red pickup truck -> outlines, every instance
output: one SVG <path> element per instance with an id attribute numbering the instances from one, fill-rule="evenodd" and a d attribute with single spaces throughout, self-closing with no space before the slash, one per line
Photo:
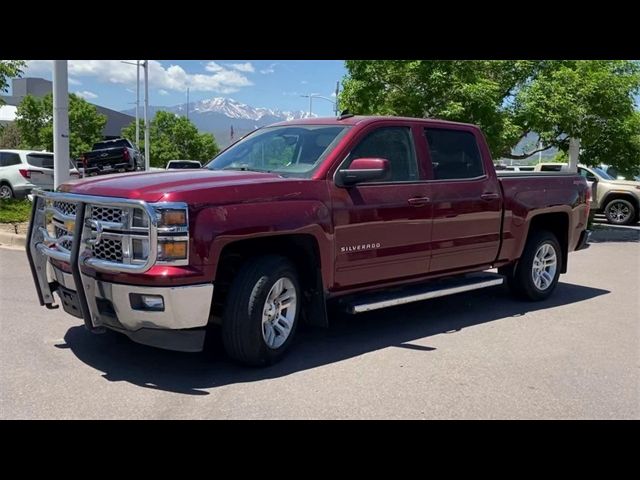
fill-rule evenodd
<path id="1" fill-rule="evenodd" d="M 543 300 L 553 292 L 560 274 L 567 271 L 569 252 L 587 247 L 590 192 L 583 177 L 569 173 L 506 173 L 497 176 L 482 132 L 474 125 L 424 119 L 343 115 L 337 118 L 300 120 L 264 127 L 237 141 L 201 169 L 114 175 L 68 182 L 56 192 L 36 192 L 27 251 L 40 303 L 53 309 L 55 291 L 65 311 L 82 319 L 91 331 L 116 330 L 143 344 L 184 351 L 201 351 L 207 328 L 220 328 L 227 353 L 236 360 L 249 365 L 266 365 L 280 358 L 290 345 L 299 322 L 327 326 L 327 303 L 333 301 L 352 314 L 507 283 L 515 294 L 529 300 Z"/>

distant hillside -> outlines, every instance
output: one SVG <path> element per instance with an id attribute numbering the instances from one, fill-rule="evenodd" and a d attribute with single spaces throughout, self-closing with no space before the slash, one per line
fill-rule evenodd
<path id="1" fill-rule="evenodd" d="M 269 109 L 261 107 L 253 107 L 228 98 L 218 97 L 194 102 L 189 104 L 189 118 L 200 131 L 213 133 L 218 144 L 223 148 L 231 144 L 231 127 L 233 127 L 235 140 L 259 127 L 281 121 L 305 118 L 309 116 L 308 112 L 302 111 L 285 111 Z M 161 110 L 175 113 L 179 115 L 185 115 L 187 111 L 186 103 L 169 107 L 149 106 L 149 113 L 152 118 L 157 111 Z M 123 112 L 135 115 L 135 109 L 128 109 Z"/>

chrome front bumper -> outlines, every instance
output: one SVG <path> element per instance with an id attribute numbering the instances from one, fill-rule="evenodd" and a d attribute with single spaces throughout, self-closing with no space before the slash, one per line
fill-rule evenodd
<path id="1" fill-rule="evenodd" d="M 93 298 L 88 302 L 91 309 L 94 305 L 96 311 L 92 313 L 94 327 L 105 327 L 125 334 L 137 342 L 161 348 L 184 351 L 201 351 L 204 340 L 204 328 L 208 324 L 213 292 L 213 284 L 205 284 L 170 287 L 150 287 L 127 285 L 101 281 L 84 276 L 83 282 L 87 293 L 91 292 Z M 70 300 L 77 289 L 72 275 L 52 266 L 51 268 L 56 284 L 56 290 L 66 312 L 81 318 L 80 308 Z M 164 307 L 164 311 L 151 311 L 134 308 L 131 299 L 131 294 L 162 296 Z"/>
<path id="2" fill-rule="evenodd" d="M 115 268 L 111 262 L 106 262 L 84 255 L 90 236 L 84 221 L 85 208 L 87 204 L 135 204 L 149 212 L 150 208 L 146 203 L 139 201 L 48 192 L 36 192 L 28 234 L 27 254 L 40 304 L 51 309 L 59 307 L 54 302 L 53 292 L 57 293 L 66 312 L 83 319 L 87 329 L 98 334 L 106 328 L 122 332 L 135 341 L 157 347 L 185 351 L 201 351 L 204 341 L 204 327 L 208 324 L 213 291 L 213 283 L 187 286 L 163 287 L 152 287 L 128 285 L 100 281 L 82 272 L 82 265 L 98 271 L 113 272 Z M 41 226 L 45 221 L 46 209 L 42 208 L 43 197 L 76 202 L 77 206 L 71 251 L 67 253 L 59 250 L 52 244 L 46 230 Z M 134 306 L 132 294 L 162 296 L 164 304 L 163 311 L 142 310 Z M 147 263 L 140 265 L 116 265 L 119 270 L 134 273 L 143 273 L 152 266 L 156 258 L 156 249 L 152 248 Z M 56 259 L 70 264 L 72 273 L 66 273 L 50 264 L 49 259 Z M 152 227 L 148 235 L 154 246 L 157 236 L 153 217 L 149 215 Z"/>

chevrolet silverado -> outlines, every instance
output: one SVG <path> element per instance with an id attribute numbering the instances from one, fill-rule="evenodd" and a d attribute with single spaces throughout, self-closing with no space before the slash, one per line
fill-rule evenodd
<path id="1" fill-rule="evenodd" d="M 279 123 L 259 129 L 227 148 L 201 169 L 130 173 L 70 181 L 54 192 L 36 192 L 30 225 L 27 252 L 40 304 L 55 309 L 54 291 L 66 312 L 81 319 L 90 331 L 116 330 L 143 344 L 184 351 L 201 351 L 207 330 L 219 328 L 227 355 L 247 365 L 266 365 L 279 359 L 290 346 L 299 323 L 328 326 L 328 301 L 353 314 L 507 283 L 517 296 L 533 301 L 546 299 L 555 289 L 560 274 L 567 271 L 569 253 L 587 246 L 590 191 L 584 178 L 572 173 L 496 173 L 485 138 L 477 126 L 429 119 L 347 116 L 320 118 Z"/>

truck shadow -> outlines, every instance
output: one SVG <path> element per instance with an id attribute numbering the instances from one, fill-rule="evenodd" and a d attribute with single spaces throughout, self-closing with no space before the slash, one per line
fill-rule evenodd
<path id="1" fill-rule="evenodd" d="M 298 331 L 297 339 L 287 356 L 278 364 L 260 369 L 243 368 L 225 358 L 220 346 L 195 354 L 166 351 L 137 344 L 122 335 L 111 332 L 101 335 L 90 334 L 83 326 L 71 327 L 64 336 L 65 343 L 57 347 L 70 349 L 81 361 L 102 372 L 105 379 L 116 382 L 123 381 L 143 387 L 192 395 L 208 395 L 210 389 L 226 385 L 276 378 L 340 361 L 381 349 L 391 347 L 408 348 L 419 354 L 437 354 L 435 348 L 410 342 L 443 333 L 454 333 L 466 328 L 492 321 L 526 321 L 526 313 L 579 302 L 609 293 L 605 290 L 560 282 L 555 293 L 549 300 L 537 303 L 520 302 L 512 298 L 504 286 L 457 295 L 454 301 L 446 297 L 354 316 L 338 313 L 331 314 L 331 326 L 327 329 L 303 329 Z"/>

